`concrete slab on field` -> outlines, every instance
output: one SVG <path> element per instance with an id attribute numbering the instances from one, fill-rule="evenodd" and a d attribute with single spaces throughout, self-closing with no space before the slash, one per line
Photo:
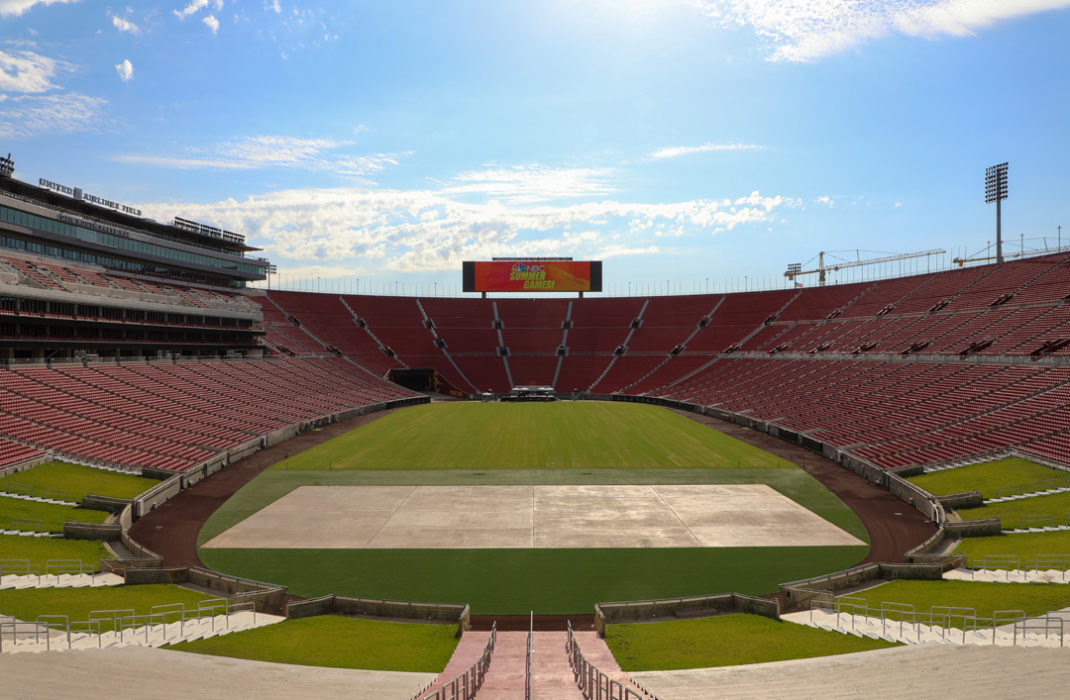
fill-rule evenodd
<path id="1" fill-rule="evenodd" d="M 301 486 L 205 544 L 206 548 L 367 548 L 380 549 L 437 548 L 597 548 L 662 547 L 851 546 L 864 543 L 763 484 L 730 485 L 625 485 L 445 486 Z"/>

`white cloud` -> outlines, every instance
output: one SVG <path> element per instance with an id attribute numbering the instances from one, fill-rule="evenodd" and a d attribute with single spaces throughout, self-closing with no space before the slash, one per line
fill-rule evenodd
<path id="1" fill-rule="evenodd" d="M 133 76 L 133 68 L 132 64 L 128 59 L 124 59 L 122 62 L 114 66 L 120 78 L 123 82 L 127 82 L 131 80 Z"/>
<path id="2" fill-rule="evenodd" d="M 128 32 L 136 35 L 140 33 L 140 28 L 133 22 L 125 18 L 112 14 L 111 17 L 113 26 L 121 32 Z"/>
<path id="3" fill-rule="evenodd" d="M 8 52 L 0 50 L 0 91 L 4 90 L 25 93 L 41 93 L 55 88 L 51 81 L 60 68 L 69 68 L 65 63 L 27 50 Z"/>
<path id="4" fill-rule="evenodd" d="M 79 1 L 77 0 L 0 0 L 0 17 L 13 16 L 20 16 L 38 4 L 46 6 L 57 3 L 65 4 Z"/>
<path id="5" fill-rule="evenodd" d="M 461 202 L 445 190 L 371 190 L 355 188 L 289 190 L 254 196 L 240 202 L 232 199 L 211 203 L 141 204 L 147 214 L 163 221 L 176 214 L 210 222 L 245 233 L 253 244 L 263 246 L 267 255 L 287 273 L 311 265 L 343 265 L 374 260 L 377 269 L 407 272 L 457 269 L 462 260 L 497 255 L 570 255 L 602 258 L 658 252 L 651 238 L 660 230 L 681 231 L 681 235 L 706 235 L 748 224 L 780 221 L 779 210 L 799 206 L 797 199 L 753 193 L 733 199 L 701 200 L 654 204 L 607 201 L 558 206 L 545 205 L 507 206 L 493 200 L 480 203 Z"/>
<path id="6" fill-rule="evenodd" d="M 763 146 L 752 144 L 728 144 L 707 143 L 697 146 L 684 146 L 666 147 L 658 149 L 650 153 L 649 157 L 655 159 L 663 159 L 704 152 L 721 151 L 762 150 Z"/>
<path id="7" fill-rule="evenodd" d="M 291 168 L 315 171 L 331 171 L 344 176 L 364 177 L 380 171 L 392 165 L 397 165 L 407 153 L 379 153 L 359 155 L 336 155 L 329 152 L 351 145 L 351 142 L 326 139 L 315 139 L 278 136 L 259 136 L 216 144 L 207 149 L 196 150 L 187 155 L 177 156 L 137 154 L 124 154 L 116 157 L 121 162 L 151 165 L 178 169 L 249 170 L 272 168 Z"/>
<path id="8" fill-rule="evenodd" d="M 0 95 L 0 104 L 3 108 L 0 112 L 0 138 L 13 138 L 20 139 L 47 133 L 73 133 L 93 130 L 101 117 L 106 100 L 75 93 L 67 93 L 47 96 L 27 95 L 11 98 Z"/>
<path id="9" fill-rule="evenodd" d="M 756 33 L 769 41 L 774 49 L 769 60 L 805 62 L 848 50 L 870 40 L 894 34 L 928 37 L 967 35 L 1000 21 L 1048 10 L 1070 7 L 1070 0 L 795 0 L 791 3 L 780 0 L 691 0 L 708 16 L 728 25 L 750 26 Z"/>
<path id="10" fill-rule="evenodd" d="M 214 35 L 218 33 L 219 25 L 219 21 L 214 17 L 216 16 L 210 14 L 203 18 L 202 21 L 205 25 L 209 27 L 213 34 Z"/>
<path id="11" fill-rule="evenodd" d="M 209 3 L 208 0 L 191 0 L 187 6 L 180 10 L 173 10 L 173 14 L 180 19 L 184 19 L 207 7 Z"/>
<path id="12" fill-rule="evenodd" d="M 457 175 L 443 191 L 448 194 L 476 194 L 513 203 L 527 203 L 604 195 L 614 192 L 616 188 L 605 181 L 614 173 L 610 168 L 556 168 L 533 164 L 520 166 L 504 167 L 492 167 L 482 170 L 468 171 Z"/>
<path id="13" fill-rule="evenodd" d="M 820 196 L 813 200 L 817 203 L 822 204 L 831 208 L 835 206 L 835 201 L 831 197 L 825 196 Z"/>
<path id="14" fill-rule="evenodd" d="M 277 14 L 281 14 L 282 10 L 279 0 L 273 0 L 270 4 L 265 3 L 265 6 L 269 9 L 273 10 Z"/>

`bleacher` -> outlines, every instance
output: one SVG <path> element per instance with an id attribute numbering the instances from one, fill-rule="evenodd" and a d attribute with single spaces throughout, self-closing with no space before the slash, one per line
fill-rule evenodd
<path id="1" fill-rule="evenodd" d="M 266 433 L 296 423 L 354 408 L 414 395 L 409 391 L 371 376 L 342 358 L 289 358 L 265 360 L 138 364 L 0 369 L 0 436 L 16 439 L 38 451 L 52 450 L 90 463 L 181 470 Z"/>

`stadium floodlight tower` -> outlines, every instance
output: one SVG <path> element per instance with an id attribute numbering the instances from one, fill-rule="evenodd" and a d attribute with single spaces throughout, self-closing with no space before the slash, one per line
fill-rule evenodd
<path id="1" fill-rule="evenodd" d="M 1001 265 L 1004 261 L 1002 253 L 1001 228 L 1001 201 L 1007 198 L 1007 177 L 1008 163 L 1004 162 L 987 168 L 985 181 L 986 203 L 996 203 L 996 263 Z"/>

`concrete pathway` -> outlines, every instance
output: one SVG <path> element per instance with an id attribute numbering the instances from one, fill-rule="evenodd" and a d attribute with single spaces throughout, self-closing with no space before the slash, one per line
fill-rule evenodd
<path id="1" fill-rule="evenodd" d="M 498 631 L 496 645 L 484 683 L 478 694 L 479 700 L 523 700 L 525 677 L 527 641 L 527 631 Z"/>
<path id="2" fill-rule="evenodd" d="M 956 647 L 928 644 L 860 653 L 781 662 L 693 670 L 632 673 L 633 677 L 661 700 L 744 699 L 773 698 L 790 700 L 816 698 L 830 699 L 847 698 L 916 699 L 925 697 L 947 700 L 976 700 L 980 698 L 1063 697 L 1070 682 L 1070 649 L 978 647 Z"/>
<path id="3" fill-rule="evenodd" d="M 420 693 L 421 698 L 440 689 L 468 670 L 480 657 L 484 649 L 490 634 L 488 631 L 475 631 L 469 630 L 464 633 L 446 667 L 433 681 L 429 686 Z"/>
<path id="4" fill-rule="evenodd" d="M 8 575 L 0 576 L 0 589 L 45 588 L 84 587 L 91 587 L 121 585 L 126 581 L 123 577 L 110 573 L 96 573 L 98 574 L 18 575 Z"/>
<path id="5" fill-rule="evenodd" d="M 537 700 L 582 700 L 582 696 L 576 683 L 569 661 L 566 646 L 568 635 L 567 631 L 539 631 L 534 633 L 533 673 L 534 695 Z"/>
<path id="6" fill-rule="evenodd" d="M 354 670 L 270 663 L 138 647 L 118 649 L 0 655 L 0 676 L 3 680 L 3 698 L 14 700 L 68 700 L 114 700 L 123 688 L 138 698 L 255 698 L 259 700 L 327 699 L 368 700 L 407 700 L 434 678 L 434 674 Z"/>
<path id="7" fill-rule="evenodd" d="M 964 580 L 990 582 L 1000 582 L 1015 583 L 1030 582 L 1053 583 L 1070 583 L 1070 579 L 1066 572 L 1054 569 L 1037 571 L 1033 570 L 1024 570 L 980 569 L 976 570 L 960 568 L 945 572 L 942 578 L 950 580 Z"/>

